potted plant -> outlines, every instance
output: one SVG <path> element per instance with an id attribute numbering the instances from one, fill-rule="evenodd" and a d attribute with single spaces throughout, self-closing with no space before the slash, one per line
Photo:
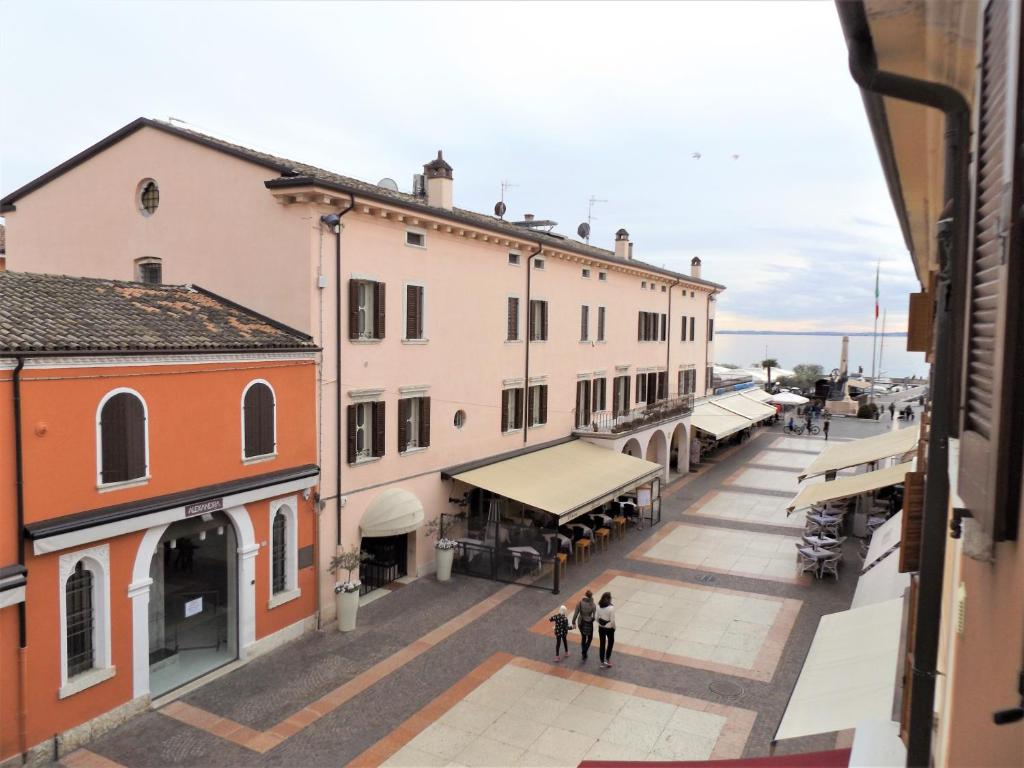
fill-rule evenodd
<path id="1" fill-rule="evenodd" d="M 347 572 L 346 581 L 335 584 L 335 593 L 338 627 L 340 631 L 347 632 L 355 629 L 357 613 L 359 605 L 359 581 L 352 582 L 352 572 L 357 569 L 366 558 L 358 546 L 344 551 L 332 558 L 328 569 L 333 575 L 343 570 Z"/>
<path id="2" fill-rule="evenodd" d="M 436 569 L 437 580 L 442 582 L 450 580 L 453 561 L 457 544 L 455 540 L 447 538 L 443 535 L 442 519 L 440 516 L 430 521 L 425 527 L 425 535 L 430 538 L 437 538 L 435 545 Z M 466 513 L 463 513 L 453 517 L 464 517 Z"/>

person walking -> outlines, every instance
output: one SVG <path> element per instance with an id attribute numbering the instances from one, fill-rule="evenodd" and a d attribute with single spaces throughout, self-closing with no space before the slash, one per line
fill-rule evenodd
<path id="1" fill-rule="evenodd" d="M 604 592 L 600 598 L 596 612 L 599 635 L 599 654 L 602 668 L 612 668 L 611 659 L 614 641 L 616 623 L 614 607 L 612 603 L 612 596 L 610 592 Z"/>
<path id="2" fill-rule="evenodd" d="M 811 436 L 812 420 L 811 412 L 809 411 L 806 418 L 806 429 L 808 436 Z"/>
<path id="3" fill-rule="evenodd" d="M 830 424 L 830 420 L 826 419 L 823 423 L 823 429 L 824 437 L 825 441 L 828 441 L 829 435 Z"/>
<path id="4" fill-rule="evenodd" d="M 593 639 L 593 629 L 597 607 L 593 600 L 591 591 L 587 590 L 584 597 L 578 602 L 573 615 L 571 625 L 577 627 L 580 633 L 582 661 L 587 661 L 588 651 Z"/>
<path id="5" fill-rule="evenodd" d="M 889 409 L 891 421 L 896 419 L 895 418 L 895 413 L 896 407 L 894 403 L 895 402 L 890 402 Z"/>
<path id="6" fill-rule="evenodd" d="M 564 647 L 564 658 L 568 658 L 567 636 L 569 629 L 569 621 L 566 615 L 567 610 L 565 605 L 561 605 L 558 613 L 550 617 L 549 621 L 554 623 L 554 631 L 556 642 L 556 652 L 555 661 L 559 663 L 562 659 L 559 653 L 560 649 Z"/>

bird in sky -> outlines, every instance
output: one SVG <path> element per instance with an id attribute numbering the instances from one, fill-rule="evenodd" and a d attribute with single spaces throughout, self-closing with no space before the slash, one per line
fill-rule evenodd
<path id="1" fill-rule="evenodd" d="M 702 156 L 700 152 L 693 152 L 691 156 L 692 159 L 697 159 L 697 160 L 701 159 Z"/>

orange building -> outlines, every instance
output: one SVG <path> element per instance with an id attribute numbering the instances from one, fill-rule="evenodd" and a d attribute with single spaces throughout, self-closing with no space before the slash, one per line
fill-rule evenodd
<path id="1" fill-rule="evenodd" d="M 240 664 L 315 625 L 317 577 L 315 568 L 317 457 L 315 404 L 317 348 L 307 336 L 201 289 L 0 271 L 0 551 L 0 761 L 25 752 L 31 761 L 58 756 L 167 694 L 230 664 Z"/>

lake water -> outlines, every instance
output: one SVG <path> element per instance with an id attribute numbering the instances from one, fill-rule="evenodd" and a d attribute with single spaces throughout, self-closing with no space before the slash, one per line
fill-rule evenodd
<path id="1" fill-rule="evenodd" d="M 767 357 L 776 359 L 783 368 L 792 370 L 795 365 L 803 363 L 820 364 L 826 373 L 839 366 L 842 336 L 750 334 L 737 334 L 717 333 L 714 339 L 714 355 L 716 364 L 726 363 L 746 367 Z M 883 370 L 880 375 L 895 377 L 916 376 L 927 377 L 929 370 L 924 353 L 906 351 L 906 336 L 885 336 L 882 357 Z M 866 375 L 870 375 L 872 364 L 872 336 L 851 336 L 849 344 L 849 371 L 854 374 L 861 365 Z"/>

